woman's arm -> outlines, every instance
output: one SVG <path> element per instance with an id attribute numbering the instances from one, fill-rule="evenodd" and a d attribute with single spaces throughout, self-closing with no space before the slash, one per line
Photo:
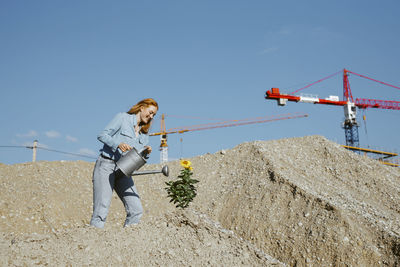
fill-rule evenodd
<path id="1" fill-rule="evenodd" d="M 112 150 L 114 152 L 118 149 L 119 143 L 113 137 L 115 134 L 121 127 L 122 122 L 123 118 L 123 113 L 118 113 L 110 122 L 105 128 L 97 137 L 99 141 L 109 146 Z"/>

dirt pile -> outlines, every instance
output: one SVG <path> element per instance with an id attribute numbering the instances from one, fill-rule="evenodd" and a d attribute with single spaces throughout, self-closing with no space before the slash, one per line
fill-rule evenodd
<path id="1" fill-rule="evenodd" d="M 177 176 L 180 170 L 179 162 L 170 162 L 170 179 L 159 174 L 134 177 L 145 211 L 140 225 L 132 228 L 122 228 L 125 214 L 122 204 L 114 194 L 106 226 L 103 230 L 88 227 L 92 206 L 92 193 L 91 176 L 94 164 L 80 161 L 72 162 L 43 162 L 8 165 L 0 164 L 0 228 L 1 232 L 0 265 L 88 265 L 92 264 L 107 265 L 172 265 L 179 264 L 223 266 L 265 266 L 278 265 L 323 266 L 334 265 L 373 266 L 382 265 L 395 266 L 400 264 L 400 169 L 382 165 L 375 161 L 348 151 L 320 136 L 310 136 L 272 141 L 258 141 L 241 144 L 232 149 L 191 158 L 195 179 L 199 180 L 197 198 L 185 211 L 177 210 L 166 198 L 165 182 Z M 142 169 L 161 169 L 161 165 L 150 165 Z"/>

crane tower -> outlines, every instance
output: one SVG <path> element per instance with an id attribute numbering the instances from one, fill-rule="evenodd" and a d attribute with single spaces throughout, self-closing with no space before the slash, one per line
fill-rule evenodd
<path id="1" fill-rule="evenodd" d="M 161 132 L 164 133 L 160 135 L 160 163 L 168 162 L 168 153 L 167 136 L 165 126 L 165 116 L 166 115 L 162 114 L 161 123 Z"/>

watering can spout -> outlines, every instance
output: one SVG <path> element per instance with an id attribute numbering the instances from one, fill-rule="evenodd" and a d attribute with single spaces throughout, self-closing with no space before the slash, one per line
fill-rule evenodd
<path id="1" fill-rule="evenodd" d="M 139 171 L 135 171 L 131 174 L 134 176 L 136 175 L 140 175 L 153 174 L 162 173 L 163 175 L 168 177 L 169 175 L 169 169 L 167 165 L 165 165 L 160 171 L 156 170 Z"/>

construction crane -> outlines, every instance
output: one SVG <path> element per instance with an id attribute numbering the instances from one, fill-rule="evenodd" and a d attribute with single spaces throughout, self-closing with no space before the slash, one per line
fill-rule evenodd
<path id="1" fill-rule="evenodd" d="M 263 123 L 281 120 L 301 118 L 308 117 L 308 114 L 302 113 L 292 113 L 290 114 L 283 114 L 253 118 L 249 118 L 237 120 L 225 120 L 212 123 L 193 125 L 173 128 L 166 130 L 165 127 L 165 114 L 162 114 L 161 119 L 161 123 L 160 132 L 150 133 L 149 136 L 160 136 L 161 143 L 160 144 L 160 162 L 163 163 L 168 161 L 168 153 L 167 136 L 170 134 L 180 133 L 180 134 L 191 131 L 196 131 L 213 129 L 218 128 L 240 126 L 259 123 Z"/>
<path id="2" fill-rule="evenodd" d="M 324 99 L 310 96 L 302 96 L 294 95 L 298 92 L 320 82 L 332 77 L 340 72 L 335 73 L 288 94 L 284 94 L 280 93 L 279 88 L 272 88 L 266 92 L 265 97 L 266 99 L 275 100 L 282 106 L 286 105 L 287 101 L 312 103 L 315 104 L 320 104 L 342 106 L 344 107 L 344 114 L 345 118 L 342 126 L 345 131 L 346 146 L 349 148 L 355 148 L 352 150 L 359 150 L 359 140 L 358 129 L 359 125 L 356 119 L 357 108 L 361 109 L 374 108 L 385 109 L 400 110 L 400 101 L 384 100 L 357 98 L 354 101 L 349 82 L 349 75 L 353 74 L 366 79 L 388 86 L 398 89 L 400 89 L 399 87 L 356 73 L 346 69 L 343 69 L 343 100 L 339 100 L 339 96 L 330 96 Z"/>

